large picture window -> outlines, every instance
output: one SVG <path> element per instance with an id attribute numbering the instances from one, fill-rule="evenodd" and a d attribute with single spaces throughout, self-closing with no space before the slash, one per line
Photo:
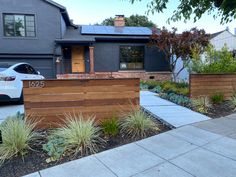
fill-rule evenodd
<path id="1" fill-rule="evenodd" d="M 3 14 L 4 32 L 4 36 L 9 37 L 34 37 L 36 36 L 35 23 L 35 16 L 33 15 L 9 14 Z"/>
<path id="2" fill-rule="evenodd" d="M 144 69 L 144 46 L 121 46 L 120 49 L 120 69 L 123 70 L 131 70 L 140 69 Z"/>

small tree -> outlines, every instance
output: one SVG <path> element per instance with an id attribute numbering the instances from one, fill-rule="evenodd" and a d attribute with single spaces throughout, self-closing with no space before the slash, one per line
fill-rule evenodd
<path id="1" fill-rule="evenodd" d="M 199 30 L 195 28 L 193 28 L 189 31 L 185 31 L 181 34 L 177 34 L 177 29 L 173 27 L 172 31 L 168 31 L 167 29 L 163 27 L 163 29 L 158 33 L 154 30 L 150 40 L 150 44 L 151 46 L 155 46 L 161 51 L 165 54 L 165 58 L 169 65 L 170 71 L 171 71 L 173 76 L 173 80 L 176 81 L 176 78 L 189 62 L 191 60 L 192 50 L 194 48 L 199 50 L 199 52 L 203 52 L 205 47 L 209 44 L 209 35 L 203 30 Z M 181 59 L 183 60 L 183 64 L 182 66 L 177 73 L 174 72 L 176 68 L 177 61 Z"/>

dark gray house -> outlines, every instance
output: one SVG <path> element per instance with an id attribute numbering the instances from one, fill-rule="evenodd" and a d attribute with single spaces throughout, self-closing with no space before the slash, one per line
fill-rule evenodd
<path id="1" fill-rule="evenodd" d="M 114 26 L 99 26 L 87 25 L 77 26 L 72 23 L 67 12 L 66 8 L 50 0 L 0 0 L 1 4 L 0 9 L 0 62 L 16 63 L 17 62 L 27 62 L 31 64 L 48 78 L 65 78 L 114 77 L 140 77 L 144 79 L 154 79 L 161 80 L 170 78 L 170 74 L 167 63 L 164 59 L 163 54 L 156 49 L 148 46 L 149 37 L 152 33 L 150 29 L 143 27 L 125 27 L 124 16 L 117 16 L 115 21 Z"/>

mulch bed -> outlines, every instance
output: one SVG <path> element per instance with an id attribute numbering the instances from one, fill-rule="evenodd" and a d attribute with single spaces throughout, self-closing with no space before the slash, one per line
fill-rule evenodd
<path id="1" fill-rule="evenodd" d="M 212 118 L 218 118 L 226 116 L 231 114 L 236 113 L 236 110 L 235 109 L 230 102 L 231 101 L 224 101 L 223 103 L 217 104 L 212 105 L 212 109 L 211 107 L 206 115 Z"/>
<path id="2" fill-rule="evenodd" d="M 63 157 L 60 161 L 48 163 L 46 163 L 46 159 L 50 157 L 46 154 L 46 153 L 42 151 L 42 145 L 39 145 L 37 146 L 33 146 L 34 150 L 30 151 L 22 160 L 22 157 L 16 157 L 10 160 L 5 162 L 0 168 L 0 177 L 18 177 L 22 176 L 41 170 L 57 165 L 62 164 L 69 161 L 81 158 L 81 156 L 73 157 Z M 108 138 L 106 145 L 98 151 L 100 152 L 117 147 L 123 145 L 133 142 L 132 140 L 125 138 L 120 135 L 109 140 Z M 156 120 L 156 122 L 160 130 L 160 131 L 155 133 L 149 134 L 149 137 L 166 131 L 170 130 L 170 128 L 160 122 Z M 42 144 L 47 140 L 43 139 L 39 142 Z"/>

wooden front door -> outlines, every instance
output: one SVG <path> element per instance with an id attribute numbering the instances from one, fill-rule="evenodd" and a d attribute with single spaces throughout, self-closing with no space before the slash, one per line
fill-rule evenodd
<path id="1" fill-rule="evenodd" d="M 72 47 L 72 72 L 75 73 L 81 72 L 85 72 L 85 62 L 84 51 L 84 47 L 82 46 L 74 46 L 76 47 Z"/>

